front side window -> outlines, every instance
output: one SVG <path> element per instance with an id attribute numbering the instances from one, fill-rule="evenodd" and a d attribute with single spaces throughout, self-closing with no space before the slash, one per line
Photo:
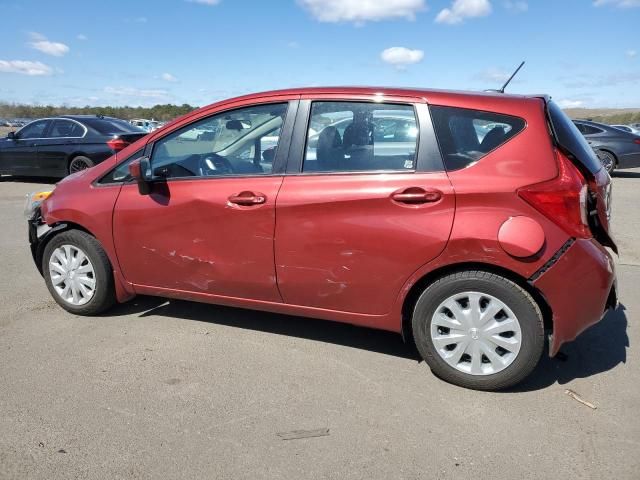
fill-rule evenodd
<path id="1" fill-rule="evenodd" d="M 58 119 L 53 121 L 52 127 L 48 135 L 49 138 L 78 138 L 83 136 L 86 130 L 79 124 L 75 122 L 68 120 L 62 120 Z"/>
<path id="2" fill-rule="evenodd" d="M 168 178 L 201 177 L 237 175 L 258 175 L 271 174 L 273 170 L 273 163 L 288 105 L 283 103 L 247 107 L 214 115 L 193 123 L 164 137 L 155 143 L 151 157 L 151 165 L 154 175 Z"/>
<path id="3" fill-rule="evenodd" d="M 408 105 L 356 102 L 313 102 L 311 111 L 303 169 L 304 172 L 347 172 L 388 170 L 395 171 L 411 171 L 415 169 L 418 134 L 418 127 L 414 108 Z"/>
<path id="4" fill-rule="evenodd" d="M 43 138 L 46 129 L 49 122 L 48 120 L 39 120 L 31 123 L 27 125 L 19 131 L 18 136 L 19 139 L 28 139 Z"/>
<path id="5" fill-rule="evenodd" d="M 439 145 L 442 152 L 447 170 L 454 170 L 466 167 L 477 161 L 493 150 L 507 142 L 525 128 L 525 121 L 518 117 L 490 112 L 452 107 L 432 106 L 430 108 Z"/>
<path id="6" fill-rule="evenodd" d="M 603 130 L 599 129 L 599 128 L 584 124 L 583 125 L 583 131 L 582 129 L 583 134 L 588 135 L 598 134 L 603 132 Z"/>

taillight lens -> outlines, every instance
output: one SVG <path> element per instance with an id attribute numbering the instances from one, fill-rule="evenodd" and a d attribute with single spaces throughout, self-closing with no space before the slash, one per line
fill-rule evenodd
<path id="1" fill-rule="evenodd" d="M 640 138 L 637 138 L 633 140 L 635 144 L 639 144 L 640 146 Z"/>
<path id="2" fill-rule="evenodd" d="M 130 143 L 120 138 L 113 138 L 106 142 L 109 147 L 113 150 L 117 152 L 123 149 L 129 145 Z"/>
<path id="3" fill-rule="evenodd" d="M 552 180 L 524 187 L 518 190 L 518 195 L 572 236 L 579 238 L 590 238 L 592 235 L 588 224 L 587 203 L 588 188 L 584 178 L 570 160 L 560 153 L 555 152 L 558 159 L 559 175 Z"/>

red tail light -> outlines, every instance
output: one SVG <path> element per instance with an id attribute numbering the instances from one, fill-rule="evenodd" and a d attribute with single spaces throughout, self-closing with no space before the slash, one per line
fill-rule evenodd
<path id="1" fill-rule="evenodd" d="M 519 189 L 517 194 L 563 229 L 571 236 L 579 238 L 588 238 L 592 236 L 589 228 L 587 214 L 587 196 L 588 188 L 584 178 L 570 160 L 560 153 L 556 152 L 558 160 L 559 174 L 555 179 Z"/>
<path id="2" fill-rule="evenodd" d="M 635 144 L 640 144 L 640 138 L 637 138 L 633 140 Z"/>
<path id="3" fill-rule="evenodd" d="M 117 152 L 123 149 L 129 145 L 130 143 L 120 138 L 114 138 L 106 142 L 109 147 L 113 150 Z"/>

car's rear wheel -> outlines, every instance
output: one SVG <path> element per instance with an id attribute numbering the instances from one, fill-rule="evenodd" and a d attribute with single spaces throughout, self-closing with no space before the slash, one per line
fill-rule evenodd
<path id="1" fill-rule="evenodd" d="M 93 162 L 90 158 L 83 156 L 77 156 L 72 159 L 69 163 L 68 169 L 68 173 L 71 174 L 94 166 Z"/>
<path id="2" fill-rule="evenodd" d="M 616 165 L 616 157 L 610 152 L 603 150 L 598 150 L 597 154 L 600 161 L 609 174 L 611 174 L 614 172 Z"/>
<path id="3" fill-rule="evenodd" d="M 417 348 L 429 366 L 436 375 L 449 382 L 463 387 L 481 390 L 497 390 L 515 385 L 529 375 L 539 361 L 544 345 L 544 330 L 542 314 L 537 304 L 528 292 L 515 283 L 503 277 L 483 271 L 464 271 L 442 277 L 431 284 L 418 299 L 412 318 L 413 333 Z"/>
<path id="4" fill-rule="evenodd" d="M 58 234 L 46 245 L 43 256 L 43 273 L 47 287 L 57 303 L 69 312 L 82 315 L 95 315 L 103 312 L 113 305 L 115 301 L 115 291 L 112 270 L 108 257 L 100 244 L 93 236 L 78 230 L 69 230 Z"/>

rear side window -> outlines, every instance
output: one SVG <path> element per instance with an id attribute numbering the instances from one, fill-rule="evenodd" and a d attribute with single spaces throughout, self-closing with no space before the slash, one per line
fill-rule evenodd
<path id="1" fill-rule="evenodd" d="M 550 123 L 555 143 L 566 153 L 577 160 L 592 173 L 594 174 L 600 170 L 601 164 L 596 155 L 576 126 L 554 101 L 547 102 L 547 109 Z"/>
<path id="2" fill-rule="evenodd" d="M 415 169 L 418 134 L 418 126 L 413 105 L 355 102 L 313 102 L 308 132 L 303 168 L 303 172 L 347 172 L 370 171 L 411 171 Z"/>
<path id="3" fill-rule="evenodd" d="M 470 109 L 466 109 L 453 107 L 431 106 L 430 109 L 439 145 L 445 162 L 446 170 L 455 170 L 464 168 L 479 160 L 491 151 L 502 145 L 520 132 L 525 128 L 525 122 L 522 118 L 501 114 Z"/>

